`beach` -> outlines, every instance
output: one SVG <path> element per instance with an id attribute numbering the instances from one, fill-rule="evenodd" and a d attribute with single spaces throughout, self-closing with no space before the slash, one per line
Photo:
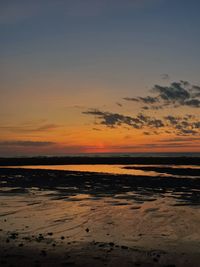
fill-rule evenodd
<path id="1" fill-rule="evenodd" d="M 0 267 L 200 267 L 200 74 L 200 33 L 200 1 L 160 0 L 16 0 L 0 1 L 0 97 Z"/>
<path id="2" fill-rule="evenodd" d="M 106 166 L 106 159 L 95 159 L 83 159 L 80 165 L 80 159 L 70 159 L 67 165 L 65 157 L 65 166 L 62 159 L 55 160 L 55 164 L 44 165 L 44 159 L 31 160 L 24 159 L 16 166 L 10 164 L 9 159 L 4 159 L 4 164 L 0 161 L 2 165 L 8 165 L 0 167 L 0 180 L 1 184 L 0 195 L 1 208 L 0 213 L 0 242 L 1 266 L 152 266 L 175 267 L 198 266 L 200 259 L 200 181 L 200 169 L 199 158 L 177 159 L 135 159 L 108 159 Z"/>

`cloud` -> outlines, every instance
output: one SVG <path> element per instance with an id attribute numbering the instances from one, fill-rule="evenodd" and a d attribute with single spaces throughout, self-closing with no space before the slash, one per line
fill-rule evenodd
<path id="1" fill-rule="evenodd" d="M 83 112 L 83 114 L 96 116 L 95 117 L 100 121 L 100 124 L 104 125 L 111 128 L 115 128 L 119 126 L 129 126 L 132 128 L 137 129 L 141 129 L 145 127 L 156 128 L 160 128 L 164 126 L 163 122 L 159 119 L 156 119 L 145 115 L 140 113 L 135 117 L 128 116 L 116 113 L 106 112 L 101 111 L 97 109 L 92 109 L 87 111 Z"/>
<path id="2" fill-rule="evenodd" d="M 200 86 L 194 85 L 193 84 L 192 88 L 191 92 L 192 90 L 192 96 L 195 97 L 200 97 Z"/>
<path id="3" fill-rule="evenodd" d="M 189 106 L 199 108 L 200 106 L 200 100 L 198 99 L 193 99 L 195 98 L 189 100 L 184 102 L 183 104 Z"/>
<path id="4" fill-rule="evenodd" d="M 158 102 L 160 100 L 154 97 L 146 96 L 148 97 L 139 97 L 139 100 L 146 104 L 153 104 Z"/>
<path id="5" fill-rule="evenodd" d="M 148 96 L 146 97 L 141 97 L 133 98 L 127 97 L 123 98 L 124 100 L 129 101 L 137 102 L 141 102 L 145 104 L 153 104 L 159 102 L 159 99 L 154 97 Z"/>
<path id="6" fill-rule="evenodd" d="M 190 144 L 192 143 L 183 142 L 185 143 L 181 143 L 177 142 L 179 143 L 173 142 L 175 143 L 164 143 L 166 144 L 153 143 L 144 145 L 144 147 L 152 149 L 153 148 L 163 149 L 166 148 L 184 148 L 188 146 L 191 147 L 195 147 L 195 145 Z"/>
<path id="7" fill-rule="evenodd" d="M 169 115 L 164 118 L 170 123 L 170 124 L 174 126 L 178 124 L 179 118 L 178 117 L 174 117 L 174 116 Z"/>
<path id="8" fill-rule="evenodd" d="M 169 80 L 170 78 L 171 77 L 167 74 L 165 73 L 160 75 L 163 80 Z"/>
<path id="9" fill-rule="evenodd" d="M 199 108 L 200 106 L 200 101 L 199 96 L 200 98 L 200 92 L 199 87 L 195 85 L 191 85 L 189 82 L 185 81 L 182 81 L 178 82 L 174 82 L 169 85 L 171 86 L 165 86 L 155 85 L 152 90 L 153 92 L 158 93 L 158 94 L 157 98 L 162 100 L 163 101 L 165 105 L 171 105 L 175 107 L 182 106 L 187 106 L 195 108 Z"/>
<path id="10" fill-rule="evenodd" d="M 103 125 L 109 128 L 115 128 L 122 127 L 127 128 L 127 127 L 140 130 L 144 130 L 143 134 L 148 135 L 159 135 L 160 133 L 175 134 L 178 136 L 199 135 L 200 123 L 195 116 L 188 114 L 182 117 L 169 115 L 159 118 L 152 117 L 142 113 L 140 113 L 133 117 L 117 113 L 107 112 L 101 111 L 97 109 L 90 109 L 90 110 L 83 112 L 83 114 L 90 115 L 94 116 L 97 120 L 96 124 Z"/>
<path id="11" fill-rule="evenodd" d="M 195 122 L 193 126 L 195 127 L 193 128 L 200 129 L 200 121 L 196 121 L 198 122 Z"/>
<path id="12" fill-rule="evenodd" d="M 97 131 L 101 131 L 101 129 L 97 128 L 93 127 L 95 128 L 92 128 L 92 130 Z"/>
<path id="13" fill-rule="evenodd" d="M 133 98 L 129 97 L 125 97 L 123 100 L 136 102 L 147 105 L 142 107 L 143 110 L 147 110 L 151 109 L 156 110 L 163 109 L 166 107 L 174 107 L 187 106 L 193 108 L 200 108 L 200 87 L 196 85 L 192 85 L 187 81 L 180 81 L 178 82 L 173 82 L 168 86 L 154 85 L 151 91 L 153 93 L 157 95 L 155 96 L 140 97 Z"/>
<path id="14" fill-rule="evenodd" d="M 144 106 L 140 108 L 143 110 L 159 110 L 163 109 L 163 105 L 154 105 L 152 106 Z"/>
<path id="15" fill-rule="evenodd" d="M 35 129 L 35 131 L 47 131 L 60 127 L 59 125 L 53 124 L 47 124 L 43 125 Z"/>
<path id="16" fill-rule="evenodd" d="M 190 93 L 185 89 L 183 87 L 181 83 L 173 82 L 169 87 L 165 86 L 156 85 L 153 87 L 153 91 L 157 93 L 158 93 L 158 98 L 159 98 L 167 102 L 175 102 L 184 103 L 184 101 L 190 99 Z"/>
<path id="17" fill-rule="evenodd" d="M 164 143 L 147 143 L 145 144 L 143 143 L 135 145 L 129 145 L 121 146 L 111 147 L 112 149 L 119 150 L 123 150 L 127 151 L 135 149 L 134 150 L 142 151 L 140 149 L 149 151 L 148 150 L 152 151 L 152 149 L 158 149 L 161 151 L 163 151 L 163 149 L 184 148 L 190 147 L 194 148 L 197 147 L 197 144 L 193 144 L 189 142 L 181 142 L 183 143 L 177 142 L 171 142 L 167 143 L 168 142 Z"/>
<path id="18" fill-rule="evenodd" d="M 27 147 L 41 147 L 54 145 L 57 144 L 53 142 L 41 141 L 28 141 L 24 140 L 26 141 L 0 141 L 0 145 L 1 147 L 8 146 Z"/>
<path id="19" fill-rule="evenodd" d="M 123 98 L 124 100 L 129 101 L 139 102 L 139 99 L 138 98 L 134 98 L 127 97 Z"/>
<path id="20" fill-rule="evenodd" d="M 122 126 L 120 125 L 125 124 L 131 126 L 135 128 L 140 128 L 141 126 L 139 125 L 140 121 L 139 119 L 130 117 L 131 116 L 126 116 L 121 114 L 108 112 L 104 112 L 96 109 L 92 109 L 84 112 L 82 113 L 88 115 L 93 115 L 99 119 L 100 120 L 100 124 L 105 125 L 108 127 L 113 128 L 117 126 Z"/>
<path id="21" fill-rule="evenodd" d="M 48 124 L 36 125 L 29 123 L 31 124 L 16 126 L 0 126 L 0 130 L 3 131 L 15 132 L 20 133 L 24 133 L 41 132 L 50 131 L 55 129 L 59 127 L 60 127 L 60 125 L 54 124 Z"/>
<path id="22" fill-rule="evenodd" d="M 165 143 L 165 142 L 169 143 L 170 142 L 189 142 L 200 141 L 200 137 L 172 137 L 174 138 L 170 138 L 159 140 L 159 142 Z"/>
<path id="23" fill-rule="evenodd" d="M 172 128 L 177 131 L 175 132 L 179 135 L 188 135 L 195 134 L 193 135 L 199 134 L 198 128 L 199 124 L 199 123 L 195 118 L 194 116 L 190 115 L 188 115 L 181 117 L 169 115 L 165 117 L 164 118 L 166 121 L 166 126 L 172 127 Z"/>
<path id="24" fill-rule="evenodd" d="M 162 134 L 175 135 L 178 137 L 191 136 L 191 135 L 198 136 L 200 135 L 200 119 L 198 115 L 184 114 L 182 109 L 177 113 L 183 115 L 176 116 L 172 115 L 174 112 L 174 107 L 178 108 L 187 106 L 189 108 L 200 108 L 200 87 L 197 85 L 193 85 L 186 81 L 181 80 L 180 82 L 172 82 L 167 86 L 155 85 L 151 91 L 156 96 L 146 95 L 148 96 L 128 97 L 122 98 L 126 101 L 133 102 L 140 104 L 138 113 L 136 114 L 126 115 L 121 112 L 119 113 L 104 111 L 97 109 L 90 109 L 82 113 L 84 114 L 94 116 L 95 120 L 95 124 L 102 125 L 111 128 L 117 128 L 122 127 L 129 130 L 132 129 L 142 130 L 142 134 L 147 136 L 152 135 L 158 135 Z M 168 115 L 163 116 L 167 111 Z M 123 103 L 122 112 L 125 105 Z M 151 110 L 155 111 L 152 114 Z M 165 112 L 162 111 L 166 108 Z M 171 109 L 173 113 L 171 114 Z"/>
<path id="25" fill-rule="evenodd" d="M 116 105 L 120 107 L 124 106 L 121 104 L 122 103 L 116 102 Z"/>

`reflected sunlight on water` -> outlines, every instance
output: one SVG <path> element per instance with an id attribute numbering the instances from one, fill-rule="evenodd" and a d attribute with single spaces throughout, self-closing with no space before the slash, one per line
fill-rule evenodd
<path id="1" fill-rule="evenodd" d="M 177 250 L 194 253 L 199 251 L 200 230 L 199 226 L 200 216 L 200 188 L 198 178 L 187 177 L 163 173 L 162 175 L 155 171 L 135 169 L 125 169 L 123 165 L 58 165 L 54 166 L 24 166 L 8 169 L 2 167 L 0 175 L 1 181 L 0 197 L 1 195 L 0 228 L 4 230 L 0 233 L 0 237 L 5 239 L 5 235 L 16 231 L 23 240 L 32 240 L 32 245 L 38 247 L 38 242 L 45 241 L 46 246 L 52 242 L 59 246 L 60 238 L 64 237 L 62 245 L 85 242 L 87 243 L 94 242 L 114 243 L 119 246 L 138 247 L 146 249 L 165 249 L 173 251 L 175 246 Z M 128 168 L 167 168 L 172 166 L 160 165 L 154 166 L 148 165 L 129 165 Z M 189 170 L 192 166 L 178 166 L 179 169 Z M 67 170 L 73 172 L 60 172 L 52 170 Z M 133 176 L 124 176 L 119 174 L 132 174 Z M 53 234 L 53 238 L 49 237 L 49 233 Z"/>
<path id="2" fill-rule="evenodd" d="M 152 171 L 148 171 L 148 172 L 141 170 L 131 170 L 123 169 L 124 165 L 102 165 L 104 164 L 98 165 L 99 164 L 93 165 L 88 164 L 86 165 L 41 165 L 33 166 L 35 165 L 29 166 L 9 166 L 5 168 L 17 168 L 36 169 L 56 170 L 75 171 L 94 172 L 102 173 L 121 174 L 144 175 L 155 176 L 156 174 L 156 172 Z"/>
<path id="3" fill-rule="evenodd" d="M 142 176 L 148 176 L 152 177 L 156 176 L 171 177 L 183 177 L 187 178 L 189 175 L 191 179 L 194 176 L 190 173 L 183 173 L 189 169 L 195 171 L 199 171 L 194 177 L 200 176 L 200 170 L 200 166 L 186 165 L 141 165 L 136 164 L 127 166 L 125 165 L 98 164 L 88 164 L 84 165 L 84 164 L 79 165 L 75 165 L 34 165 L 16 166 L 12 166 L 0 167 L 3 168 L 16 168 L 31 169 L 54 170 L 72 171 L 85 172 L 94 172 L 99 173 L 118 174 L 133 175 Z M 180 174 L 175 171 L 178 169 L 184 172 Z"/>
<path id="4" fill-rule="evenodd" d="M 190 249 L 198 248 L 197 244 L 200 233 L 199 223 L 200 213 L 198 209 L 188 206 L 175 206 L 176 200 L 171 198 L 171 194 L 157 195 L 156 197 L 141 195 L 136 192 L 129 192 L 123 196 L 117 195 L 110 198 L 105 196 L 95 198 L 90 195 L 84 194 L 59 197 L 56 192 L 46 190 L 44 191 L 31 190 L 28 194 L 17 195 L 13 196 L 3 196 L 4 204 L 1 210 L 1 218 L 7 218 L 7 224 L 2 219 L 0 226 L 7 231 L 17 230 L 22 236 L 43 234 L 45 236 L 49 232 L 53 233 L 54 238 L 58 238 L 63 234 L 69 242 L 75 241 L 78 242 L 85 241 L 90 242 L 93 240 L 100 242 L 113 242 L 120 245 L 135 246 L 159 249 L 162 243 L 162 250 L 167 246 L 173 246 L 177 241 L 180 246 L 186 246 L 188 241 L 190 244 Z M 88 234 L 84 229 L 89 229 Z"/>

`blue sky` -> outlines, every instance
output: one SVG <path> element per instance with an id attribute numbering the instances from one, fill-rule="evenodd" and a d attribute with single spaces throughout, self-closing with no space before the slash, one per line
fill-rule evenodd
<path id="1" fill-rule="evenodd" d="M 99 76 L 110 82 L 120 73 L 122 80 L 128 80 L 131 84 L 133 76 L 140 77 L 148 82 L 157 78 L 161 73 L 170 73 L 174 79 L 181 78 L 198 80 L 199 59 L 199 51 L 200 39 L 199 30 L 200 20 L 198 12 L 200 6 L 199 1 L 155 0 L 156 1 L 147 0 L 138 5 L 139 1 L 78 1 L 8 1 L 1 1 L 2 8 L 1 15 L 5 14 L 0 21 L 1 44 L 0 55 L 6 65 L 4 76 L 15 76 L 16 69 L 21 70 L 29 79 L 29 73 L 40 76 L 40 72 L 49 73 L 58 73 L 62 71 L 71 72 L 79 74 L 84 72 L 84 76 L 88 78 L 92 75 L 98 79 Z M 109 71 L 109 77 L 106 76 Z"/>

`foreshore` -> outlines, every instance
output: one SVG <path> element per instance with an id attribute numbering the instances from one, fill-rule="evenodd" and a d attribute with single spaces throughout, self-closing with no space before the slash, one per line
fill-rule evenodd
<path id="1" fill-rule="evenodd" d="M 99 267 L 104 266 L 115 267 L 130 267 L 134 266 L 147 267 L 197 267 L 200 261 L 200 229 L 199 225 L 200 217 L 199 207 L 200 203 L 200 185 L 198 177 L 167 177 L 159 176 L 131 175 L 74 171 L 15 168 L 0 168 L 0 180 L 1 184 L 0 195 L 1 200 L 0 223 L 0 266 L 21 267 L 27 266 L 34 267 L 72 266 L 83 267 Z M 192 169 L 186 167 L 185 174 L 192 174 Z M 172 168 L 174 173 L 177 168 Z M 178 168 L 179 175 L 181 167 Z"/>

